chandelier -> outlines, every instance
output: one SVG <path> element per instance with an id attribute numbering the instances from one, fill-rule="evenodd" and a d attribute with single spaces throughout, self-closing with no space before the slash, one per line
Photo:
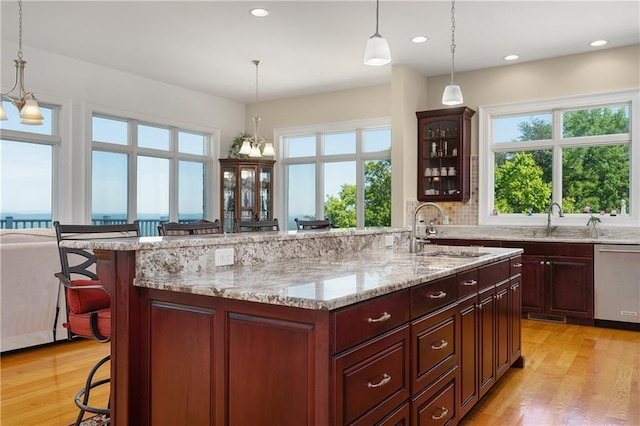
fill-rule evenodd
<path id="1" fill-rule="evenodd" d="M 442 98 L 442 104 L 447 105 L 458 105 L 463 103 L 463 95 L 460 86 L 454 83 L 454 60 L 456 44 L 455 43 L 455 0 L 452 0 L 451 7 L 451 26 L 452 30 L 451 34 L 451 77 L 450 84 L 445 87 Z"/>
<path id="2" fill-rule="evenodd" d="M 259 136 L 259 124 L 261 120 L 258 113 L 258 68 L 262 61 L 258 60 L 252 60 L 251 62 L 255 65 L 256 69 L 256 112 L 253 118 L 253 135 L 244 139 L 241 147 L 239 153 L 254 158 L 259 158 L 263 156 L 274 156 L 275 152 L 272 143 L 268 142 L 263 138 Z M 264 144 L 262 152 L 260 148 Z"/>
<path id="3" fill-rule="evenodd" d="M 11 90 L 5 93 L 1 93 L 1 99 L 9 101 L 19 110 L 21 119 L 21 124 L 34 125 L 43 125 L 43 117 L 36 98 L 32 93 L 25 90 L 24 85 L 24 69 L 27 61 L 23 60 L 22 45 L 22 0 L 18 0 L 19 12 L 19 33 L 17 59 L 14 60 L 16 70 L 15 77 L 15 82 Z M 0 120 L 8 120 L 6 113 L 0 102 Z"/>

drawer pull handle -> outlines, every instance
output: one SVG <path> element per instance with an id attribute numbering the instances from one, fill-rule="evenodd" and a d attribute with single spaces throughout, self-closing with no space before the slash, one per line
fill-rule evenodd
<path id="1" fill-rule="evenodd" d="M 433 415 L 431 416 L 433 420 L 439 420 L 447 416 L 448 415 L 448 411 L 446 407 L 440 407 L 441 411 L 442 411 L 440 415 L 439 416 Z"/>
<path id="2" fill-rule="evenodd" d="M 438 350 L 446 348 L 448 346 L 448 342 L 443 339 L 441 341 L 439 346 L 432 345 L 431 348 L 434 350 Z"/>
<path id="3" fill-rule="evenodd" d="M 466 286 L 473 286 L 477 284 L 477 281 L 475 280 L 471 280 L 463 282 L 463 285 Z"/>
<path id="4" fill-rule="evenodd" d="M 430 294 L 429 297 L 431 299 L 440 299 L 446 297 L 447 293 L 442 291 L 438 291 L 440 292 L 436 294 Z"/>
<path id="5" fill-rule="evenodd" d="M 513 267 L 517 268 L 521 268 L 522 267 L 522 263 L 515 263 L 514 262 Z"/>
<path id="6" fill-rule="evenodd" d="M 382 380 L 376 384 L 373 384 L 370 382 L 367 383 L 367 387 L 371 389 L 372 388 L 377 388 L 386 385 L 391 380 L 391 376 L 387 375 L 389 374 L 384 373 L 383 376 Z"/>
<path id="7" fill-rule="evenodd" d="M 389 312 L 384 312 L 380 317 L 375 319 L 373 318 L 367 318 L 367 322 L 369 323 L 373 323 L 382 322 L 389 320 L 391 318 L 391 314 L 387 313 Z"/>

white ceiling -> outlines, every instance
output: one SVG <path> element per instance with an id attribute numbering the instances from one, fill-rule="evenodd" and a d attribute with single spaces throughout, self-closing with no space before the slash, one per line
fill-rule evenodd
<path id="1" fill-rule="evenodd" d="M 260 58 L 260 100 L 270 100 L 386 83 L 390 81 L 391 67 L 369 67 L 362 64 L 363 46 L 375 30 L 375 0 L 337 1 L 291 0 L 287 1 L 251 0 L 219 1 L 23 1 L 23 57 L 29 62 L 29 48 L 40 49 L 241 102 L 252 102 L 255 98 L 255 68 L 251 60 Z M 610 44 L 598 49 L 618 47 L 640 43 L 640 0 L 614 1 L 505 1 L 457 0 L 456 5 L 456 72 L 506 65 L 503 56 L 513 53 L 519 54 L 522 62 L 592 51 L 589 42 L 605 38 Z M 380 33 L 389 40 L 394 64 L 405 64 L 428 76 L 448 74 L 450 65 L 451 22 L 449 1 L 427 0 L 418 1 L 382 0 L 380 4 Z M 1 39 L 17 41 L 17 1 L 1 0 Z M 248 11 L 257 6 L 267 8 L 271 14 L 265 18 L 254 18 Z M 413 44 L 408 40 L 414 35 L 426 35 L 430 40 L 423 44 Z M 2 71 L 7 72 L 13 64 L 2 64 Z M 28 67 L 47 66 L 30 61 Z"/>

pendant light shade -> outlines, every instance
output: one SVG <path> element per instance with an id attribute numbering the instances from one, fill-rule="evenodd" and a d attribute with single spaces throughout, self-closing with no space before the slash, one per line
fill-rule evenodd
<path id="1" fill-rule="evenodd" d="M 455 19 L 455 0 L 452 0 L 451 7 L 451 47 L 451 75 L 450 84 L 445 87 L 442 98 L 442 104 L 451 106 L 454 105 L 459 105 L 463 103 L 463 95 L 460 86 L 454 83 L 454 66 L 455 50 L 456 46 L 455 41 L 455 30 L 456 26 Z"/>
<path id="2" fill-rule="evenodd" d="M 391 52 L 387 40 L 379 34 L 378 30 L 379 22 L 379 0 L 376 0 L 376 32 L 371 36 L 367 42 L 364 53 L 364 64 L 370 66 L 383 66 L 389 64 L 391 61 Z"/>
<path id="3" fill-rule="evenodd" d="M 459 105 L 463 103 L 463 97 L 462 92 L 459 85 L 455 84 L 450 84 L 445 87 L 442 98 L 442 104 L 447 105 Z"/>

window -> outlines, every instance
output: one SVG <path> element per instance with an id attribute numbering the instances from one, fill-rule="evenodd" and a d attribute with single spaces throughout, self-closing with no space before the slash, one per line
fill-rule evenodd
<path id="1" fill-rule="evenodd" d="M 53 214 L 53 204 L 56 192 L 54 173 L 54 165 L 56 161 L 57 149 L 61 141 L 55 124 L 58 119 L 58 107 L 40 105 L 44 117 L 43 125 L 21 125 L 18 111 L 10 102 L 2 100 L 2 105 L 7 115 L 8 121 L 0 121 L 1 136 L 0 141 L 0 175 L 1 179 L 0 190 L 0 228 L 5 229 L 30 228 L 44 228 L 52 226 Z"/>
<path id="2" fill-rule="evenodd" d="M 92 223 L 122 223 L 137 219 L 140 223 L 142 235 L 157 235 L 157 226 L 162 221 L 171 221 L 187 222 L 205 218 L 208 210 L 207 177 L 211 163 L 209 156 L 209 135 L 174 127 L 140 122 L 136 120 L 93 114 L 92 119 L 92 137 L 93 143 L 92 166 Z"/>
<path id="3" fill-rule="evenodd" d="M 335 227 L 359 227 L 390 226 L 391 220 L 391 130 L 387 120 L 373 120 L 365 122 L 280 130 L 277 133 L 283 147 L 284 157 L 282 161 L 284 173 L 284 186 L 287 229 L 296 229 L 294 219 L 330 219 Z"/>
<path id="4" fill-rule="evenodd" d="M 598 214 L 603 224 L 611 225 L 638 224 L 640 203 L 637 185 L 640 177 L 638 124 L 629 119 L 638 108 L 638 92 L 620 93 L 497 107 L 484 107 L 480 109 L 480 224 L 515 224 L 539 226 L 544 223 L 535 217 L 545 216 L 552 201 L 561 204 L 565 214 L 562 224 L 585 226 L 587 213 Z"/>

